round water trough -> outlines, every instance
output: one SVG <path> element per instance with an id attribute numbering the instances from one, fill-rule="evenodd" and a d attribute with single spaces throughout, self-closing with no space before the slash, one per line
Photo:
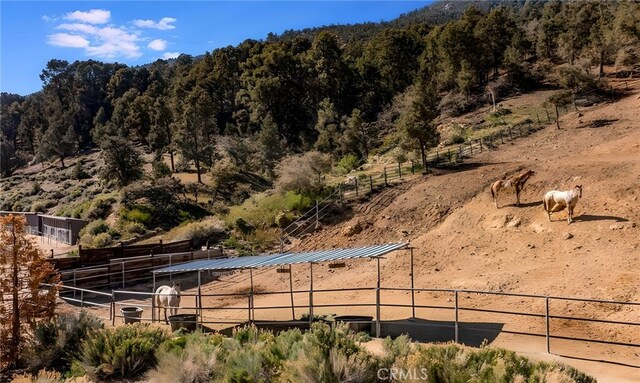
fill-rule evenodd
<path id="1" fill-rule="evenodd" d="M 371 333 L 371 330 L 373 318 L 372 316 L 341 315 L 343 316 L 338 316 L 334 317 L 335 322 L 343 322 L 348 323 L 351 330 L 355 332 L 362 332 L 362 331 L 366 332 Z"/>
<path id="2" fill-rule="evenodd" d="M 180 329 L 184 329 L 191 332 L 196 330 L 197 324 L 197 314 L 179 314 L 175 315 L 172 315 L 167 318 L 171 326 L 171 331 L 177 331 Z"/>
<path id="3" fill-rule="evenodd" d="M 138 307 L 124 307 L 120 310 L 123 317 L 124 323 L 127 324 L 139 322 L 141 321 L 141 317 L 144 310 Z"/>

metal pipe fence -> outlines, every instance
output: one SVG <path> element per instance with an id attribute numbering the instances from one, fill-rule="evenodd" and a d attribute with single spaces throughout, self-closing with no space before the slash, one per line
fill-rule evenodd
<path id="1" fill-rule="evenodd" d="M 572 327 L 571 323 L 588 323 L 604 326 L 598 334 L 608 334 L 607 326 L 618 326 L 629 330 L 629 334 L 640 334 L 637 330 L 640 322 L 581 315 L 577 313 L 569 315 L 560 307 L 550 304 L 573 302 L 592 304 L 615 305 L 640 311 L 640 302 L 626 302 L 611 300 L 457 289 L 377 287 L 361 287 L 363 288 L 301 289 L 290 291 L 262 291 L 258 292 L 181 294 L 182 304 L 179 309 L 181 313 L 190 312 L 196 314 L 196 323 L 202 326 L 235 326 L 256 322 L 263 324 L 282 324 L 281 316 L 273 313 L 284 310 L 302 310 L 303 314 L 286 321 L 286 325 L 307 325 L 316 319 L 318 313 L 348 309 L 349 314 L 355 309 L 364 310 L 374 318 L 370 321 L 354 319 L 352 323 L 371 323 L 375 336 L 380 336 L 381 325 L 390 320 L 384 308 L 391 308 L 396 310 L 404 308 L 413 313 L 421 310 L 423 319 L 438 318 L 442 321 L 415 325 L 446 328 L 453 330 L 453 341 L 461 342 L 460 329 L 477 333 L 490 330 L 477 326 L 483 320 L 493 319 L 493 323 L 503 325 L 498 332 L 521 336 L 531 336 L 545 339 L 547 353 L 553 353 L 553 341 L 563 341 L 602 344 L 614 347 L 640 348 L 640 340 L 629 336 L 628 341 L 591 336 L 577 327 Z M 164 319 L 156 317 L 155 293 L 117 290 L 108 293 L 86 289 L 62 286 L 60 298 L 76 306 L 101 309 L 109 307 L 109 315 L 100 316 L 115 325 L 117 317 L 124 319 L 117 309 L 125 307 L 151 308 L 151 315 L 141 316 L 141 321 L 156 321 Z M 333 296 L 331 302 L 321 302 L 323 293 L 351 293 L 362 294 L 371 292 L 377 295 L 375 301 L 355 302 L 351 299 L 336 300 Z M 297 297 L 293 305 L 256 303 L 256 298 L 290 294 Z M 433 300 L 447 299 L 448 304 L 429 304 L 412 302 L 411 295 L 438 294 Z M 509 299 L 527 300 L 527 310 L 518 310 L 509 304 Z M 384 299 L 387 293 L 405 293 L 402 299 L 392 295 L 390 301 Z M 515 317 L 532 318 L 531 322 L 516 322 L 510 319 Z M 490 302 L 471 298 L 492 297 Z M 499 309 L 500 304 L 507 304 L 507 308 Z M 405 298 L 409 303 L 398 302 Z"/>

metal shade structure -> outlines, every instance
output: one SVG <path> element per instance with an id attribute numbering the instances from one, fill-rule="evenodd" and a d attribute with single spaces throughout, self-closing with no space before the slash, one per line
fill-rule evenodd
<path id="1" fill-rule="evenodd" d="M 249 256 L 233 258 L 216 259 L 208 260 L 200 260 L 167 267 L 153 271 L 154 274 L 161 273 L 176 273 L 194 271 L 250 269 L 269 267 L 274 267 L 306 263 L 316 263 L 363 258 L 373 258 L 380 257 L 393 251 L 407 247 L 408 243 L 395 243 L 391 244 L 378 245 L 347 249 L 337 249 L 318 251 L 299 253 L 288 253 L 268 255 Z"/>
<path id="2" fill-rule="evenodd" d="M 255 306 L 253 302 L 254 291 L 253 286 L 253 269 L 262 268 L 288 266 L 290 294 L 292 318 L 296 319 L 291 265 L 309 263 L 310 286 L 309 293 L 309 324 L 313 318 L 313 294 L 314 290 L 313 283 L 313 265 L 319 263 L 368 258 L 373 258 L 377 260 L 376 309 L 376 335 L 380 335 L 380 258 L 393 251 L 405 249 L 411 250 L 411 283 L 413 287 L 413 252 L 408 243 L 390 243 L 392 244 L 376 245 L 346 249 L 336 249 L 297 253 L 288 253 L 205 260 L 200 260 L 166 267 L 153 271 L 153 283 L 155 292 L 156 274 L 198 272 L 198 294 L 195 302 L 202 318 L 201 272 L 206 271 L 235 270 L 249 269 L 250 275 L 249 315 L 250 321 L 255 320 Z"/>

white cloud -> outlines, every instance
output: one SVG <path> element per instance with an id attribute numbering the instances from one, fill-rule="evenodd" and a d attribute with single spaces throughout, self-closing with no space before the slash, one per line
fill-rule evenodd
<path id="1" fill-rule="evenodd" d="M 53 23 L 54 33 L 47 36 L 47 43 L 56 46 L 83 49 L 87 56 L 105 59 L 133 59 L 142 57 L 145 48 L 144 41 L 148 42 L 147 47 L 152 50 L 163 51 L 167 48 L 168 42 L 163 39 L 156 39 L 144 34 L 148 33 L 141 28 L 152 28 L 160 30 L 174 29 L 175 18 L 165 17 L 156 22 L 152 20 L 136 20 L 132 23 L 139 28 L 111 23 L 111 11 L 96 8 L 86 12 L 78 11 L 67 13 L 61 18 L 45 16 L 41 18 L 46 22 Z M 177 57 L 178 53 L 165 52 L 165 56 Z"/>
<path id="2" fill-rule="evenodd" d="M 106 23 L 110 20 L 111 14 L 108 10 L 93 9 L 86 12 L 76 11 L 69 13 L 65 16 L 66 19 L 74 21 L 78 21 L 91 24 L 102 24 Z"/>
<path id="3" fill-rule="evenodd" d="M 48 36 L 48 44 L 56 46 L 76 48 L 84 48 L 89 46 L 89 41 L 81 36 L 64 33 L 57 33 Z"/>
<path id="4" fill-rule="evenodd" d="M 56 29 L 61 29 L 69 31 L 73 31 L 80 32 L 88 34 L 96 34 L 98 30 L 98 28 L 92 25 L 78 23 L 75 23 L 71 24 L 63 24 L 56 26 Z"/>
<path id="5" fill-rule="evenodd" d="M 171 24 L 178 20 L 170 17 L 164 17 L 157 22 L 150 20 L 146 20 L 138 19 L 133 21 L 134 25 L 140 28 L 151 28 L 161 30 L 168 30 L 175 29 L 174 25 Z"/>
<path id="6" fill-rule="evenodd" d="M 113 59 L 118 57 L 135 58 L 142 56 L 141 48 L 135 42 L 142 40 L 137 34 L 129 32 L 121 28 L 109 27 L 99 29 L 95 35 L 96 39 L 91 46 L 86 48 L 88 55 L 104 58 Z"/>
<path id="7" fill-rule="evenodd" d="M 171 59 L 176 58 L 181 54 L 178 52 L 165 52 L 162 57 L 164 58 L 162 59 Z"/>
<path id="8" fill-rule="evenodd" d="M 148 49 L 149 48 L 153 50 L 160 51 L 165 50 L 167 43 L 167 41 L 160 39 L 154 39 L 156 40 L 152 40 L 148 45 Z"/>

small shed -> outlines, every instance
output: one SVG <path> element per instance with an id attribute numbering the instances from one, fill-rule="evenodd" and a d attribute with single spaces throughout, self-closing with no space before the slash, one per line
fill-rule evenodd
<path id="1" fill-rule="evenodd" d="M 72 245 L 76 244 L 79 233 L 90 221 L 80 219 L 65 217 L 46 215 L 40 215 L 42 227 L 41 228 L 44 236 L 50 237 L 60 242 Z"/>

